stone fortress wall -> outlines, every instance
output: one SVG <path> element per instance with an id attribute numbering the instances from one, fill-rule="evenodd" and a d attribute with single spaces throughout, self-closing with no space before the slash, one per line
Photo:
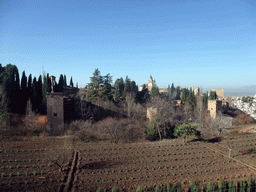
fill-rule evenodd
<path id="1" fill-rule="evenodd" d="M 215 100 L 208 100 L 208 110 L 210 113 L 211 118 L 216 118 L 218 113 L 228 110 L 229 106 L 228 102 L 225 100 L 224 93 L 224 89 L 222 88 L 215 88 L 211 90 L 214 91 L 215 91 L 217 95 L 217 99 Z M 153 79 L 151 75 L 150 76 L 147 84 L 141 85 L 139 91 L 141 91 L 142 90 L 144 85 L 145 85 L 145 87 L 149 89 L 149 91 L 150 93 L 153 85 Z M 157 109 L 148 108 L 147 111 L 147 118 L 150 119 L 151 119 L 154 113 L 157 113 Z M 202 91 L 201 93 L 199 87 L 192 87 L 192 89 L 196 95 L 200 94 L 202 97 L 203 95 Z M 165 88 L 159 88 L 159 93 L 167 93 L 169 89 Z M 180 90 L 187 89 L 187 87 L 180 87 Z"/>

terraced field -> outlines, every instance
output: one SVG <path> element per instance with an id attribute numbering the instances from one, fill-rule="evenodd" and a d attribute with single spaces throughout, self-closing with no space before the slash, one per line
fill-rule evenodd
<path id="1" fill-rule="evenodd" d="M 59 171 L 59 167 L 48 160 L 45 157 L 52 148 L 63 145 L 63 141 L 59 140 L 52 141 L 20 142 L 4 143 L 4 147 L 0 153 L 1 169 L 0 191 L 91 191 L 95 191 L 100 187 L 110 190 L 115 186 L 117 186 L 125 191 L 136 191 L 138 186 L 145 186 L 170 183 L 183 183 L 185 187 L 189 181 L 199 180 L 203 182 L 225 180 L 241 180 L 250 175 L 254 178 L 256 168 L 254 166 L 256 161 L 255 156 L 256 136 L 251 134 L 246 134 L 233 137 L 236 142 L 236 147 L 232 150 L 233 158 L 228 158 L 228 150 L 224 141 L 216 143 L 197 141 L 192 141 L 184 144 L 180 139 L 168 141 L 139 143 L 127 144 L 116 144 L 102 143 L 94 144 L 74 143 L 73 147 L 74 153 L 71 160 L 66 164 L 67 172 L 63 174 Z"/>

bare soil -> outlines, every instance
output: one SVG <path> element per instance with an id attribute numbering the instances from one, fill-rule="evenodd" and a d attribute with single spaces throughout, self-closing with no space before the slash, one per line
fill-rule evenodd
<path id="1" fill-rule="evenodd" d="M 189 181 L 199 180 L 203 182 L 225 180 L 236 180 L 243 179 L 251 174 L 254 178 L 256 168 L 251 168 L 256 166 L 255 159 L 256 153 L 255 149 L 256 143 L 256 134 L 238 134 L 233 136 L 237 142 L 236 146 L 232 151 L 233 160 L 228 158 L 228 151 L 224 139 L 217 142 L 191 140 L 187 143 L 183 143 L 183 139 L 166 140 L 155 142 L 150 142 L 143 140 L 137 143 L 125 144 L 113 144 L 109 142 L 87 143 L 75 143 L 74 147 L 78 152 L 78 161 L 74 178 L 71 183 L 74 191 L 95 191 L 100 187 L 110 190 L 112 187 L 117 186 L 128 191 L 135 191 L 138 186 L 145 186 L 178 182 L 182 183 L 186 186 Z M 25 139 L 27 141 L 4 142 L 2 151 L 0 151 L 1 170 L 0 191 L 59 191 L 61 185 L 66 183 L 67 174 L 61 174 L 58 167 L 46 161 L 45 156 L 47 150 L 64 144 L 62 137 L 44 137 L 33 141 L 33 136 Z M 247 164 L 236 162 L 236 159 Z M 251 166 L 250 168 L 246 164 Z"/>

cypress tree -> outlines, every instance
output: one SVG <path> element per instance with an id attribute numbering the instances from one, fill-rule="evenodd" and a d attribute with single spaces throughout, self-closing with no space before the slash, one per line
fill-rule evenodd
<path id="1" fill-rule="evenodd" d="M 136 95 L 138 91 L 138 86 L 137 86 L 135 81 L 131 81 L 130 86 L 131 84 L 131 92 L 135 93 Z"/>
<path id="2" fill-rule="evenodd" d="M 42 111 L 43 94 L 43 89 L 42 76 L 40 75 L 38 79 L 37 92 L 37 100 L 36 98 L 37 102 L 37 111 L 41 113 Z"/>
<path id="3" fill-rule="evenodd" d="M 0 85 L 2 85 L 3 84 L 4 76 L 5 67 L 2 67 L 2 64 L 0 64 Z"/>
<path id="4" fill-rule="evenodd" d="M 71 75 L 70 83 L 70 87 L 73 87 L 73 82 L 72 77 Z"/>
<path id="5" fill-rule="evenodd" d="M 180 100 L 180 87 L 178 85 L 176 89 L 175 88 L 176 93 L 175 100 Z"/>
<path id="6" fill-rule="evenodd" d="M 63 78 L 64 84 L 64 86 L 67 86 L 66 75 L 64 75 L 64 80 Z"/>
<path id="7" fill-rule="evenodd" d="M 172 83 L 172 85 L 170 89 L 171 96 L 173 97 L 174 96 L 175 86 L 174 88 L 174 83 Z"/>
<path id="8" fill-rule="evenodd" d="M 58 92 L 63 92 L 64 81 L 63 74 L 61 74 L 59 79 L 58 88 Z"/>
<path id="9" fill-rule="evenodd" d="M 49 92 L 53 91 L 51 89 L 51 81 L 49 75 L 49 73 L 47 73 L 47 92 L 51 93 Z"/>
<path id="10" fill-rule="evenodd" d="M 37 109 L 38 109 L 37 100 L 38 96 L 37 93 L 38 95 L 37 89 L 38 91 L 38 84 L 36 78 L 37 77 L 34 77 L 31 88 L 32 96 L 31 101 L 32 107 L 32 111 L 38 112 Z"/>
<path id="11" fill-rule="evenodd" d="M 112 80 L 112 76 L 110 76 L 109 72 L 107 75 L 103 77 L 103 88 L 102 95 L 104 99 L 109 99 L 110 101 L 113 97 L 112 92 L 112 84 L 111 86 Z"/>
<path id="12" fill-rule="evenodd" d="M 217 99 L 217 96 L 216 91 L 210 91 L 209 99 L 212 100 L 213 100 Z"/>
<path id="13" fill-rule="evenodd" d="M 204 93 L 203 100 L 204 106 L 206 110 L 208 107 L 208 90 L 207 93 Z"/>
<path id="14" fill-rule="evenodd" d="M 167 93 L 167 98 L 170 98 L 171 94 L 170 90 L 171 92 L 170 84 L 168 84 Z"/>
<path id="15" fill-rule="evenodd" d="M 127 92 L 131 92 L 131 82 L 130 77 L 129 79 L 127 75 L 125 81 L 125 87 Z"/>
<path id="16" fill-rule="evenodd" d="M 119 80 L 119 78 L 115 81 L 114 88 L 114 96 L 116 101 L 119 101 L 121 99 L 122 93 L 124 90 L 124 82 L 122 76 Z"/>
<path id="17" fill-rule="evenodd" d="M 182 92 L 182 102 L 184 103 L 188 100 L 189 94 L 189 90 L 187 89 L 183 89 Z"/>
<path id="18" fill-rule="evenodd" d="M 42 95 L 43 93 L 42 98 L 42 113 L 45 114 L 46 114 L 47 106 L 47 100 L 46 95 L 48 91 L 48 81 L 49 79 L 47 77 L 48 75 L 47 73 L 47 76 L 45 75 L 44 74 L 43 81 L 43 90 Z"/>
<path id="19" fill-rule="evenodd" d="M 7 108 L 8 112 L 12 112 L 13 113 L 17 112 L 17 100 L 19 95 L 16 94 L 19 94 L 19 82 L 16 82 L 20 80 L 19 79 L 18 70 L 16 66 L 11 64 L 7 64 L 9 65 L 6 65 L 4 74 L 3 87 L 5 93 L 8 101 L 7 102 Z"/>
<path id="20" fill-rule="evenodd" d="M 16 113 L 22 113 L 22 104 L 20 94 L 20 81 L 18 68 L 16 66 L 15 70 L 15 74 L 14 72 L 15 78 L 15 89 L 13 98 L 14 100 L 13 112 Z"/>
<path id="21" fill-rule="evenodd" d="M 21 100 L 21 109 L 23 114 L 25 114 L 26 108 L 26 106 L 28 95 L 27 79 L 27 78 L 25 74 L 25 71 L 23 71 L 21 81 L 21 96 L 20 94 Z"/>
<path id="22" fill-rule="evenodd" d="M 27 97 L 26 101 L 30 100 L 28 99 L 32 100 L 32 95 L 33 97 L 32 92 L 32 74 L 30 74 L 28 80 L 28 84 Z"/>

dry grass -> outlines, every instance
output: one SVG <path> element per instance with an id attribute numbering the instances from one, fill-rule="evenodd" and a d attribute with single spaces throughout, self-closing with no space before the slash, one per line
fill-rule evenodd
<path id="1" fill-rule="evenodd" d="M 146 127 L 147 122 L 140 120 L 130 119 L 126 118 L 120 119 L 112 118 L 108 118 L 106 119 L 96 123 L 92 123 L 88 121 L 84 121 L 80 120 L 75 121 L 66 126 L 66 134 L 75 136 L 78 140 L 85 142 L 93 142 L 103 140 L 110 140 L 110 141 L 115 143 L 120 142 L 134 142 L 138 140 L 139 139 L 144 137 L 144 127 Z"/>

